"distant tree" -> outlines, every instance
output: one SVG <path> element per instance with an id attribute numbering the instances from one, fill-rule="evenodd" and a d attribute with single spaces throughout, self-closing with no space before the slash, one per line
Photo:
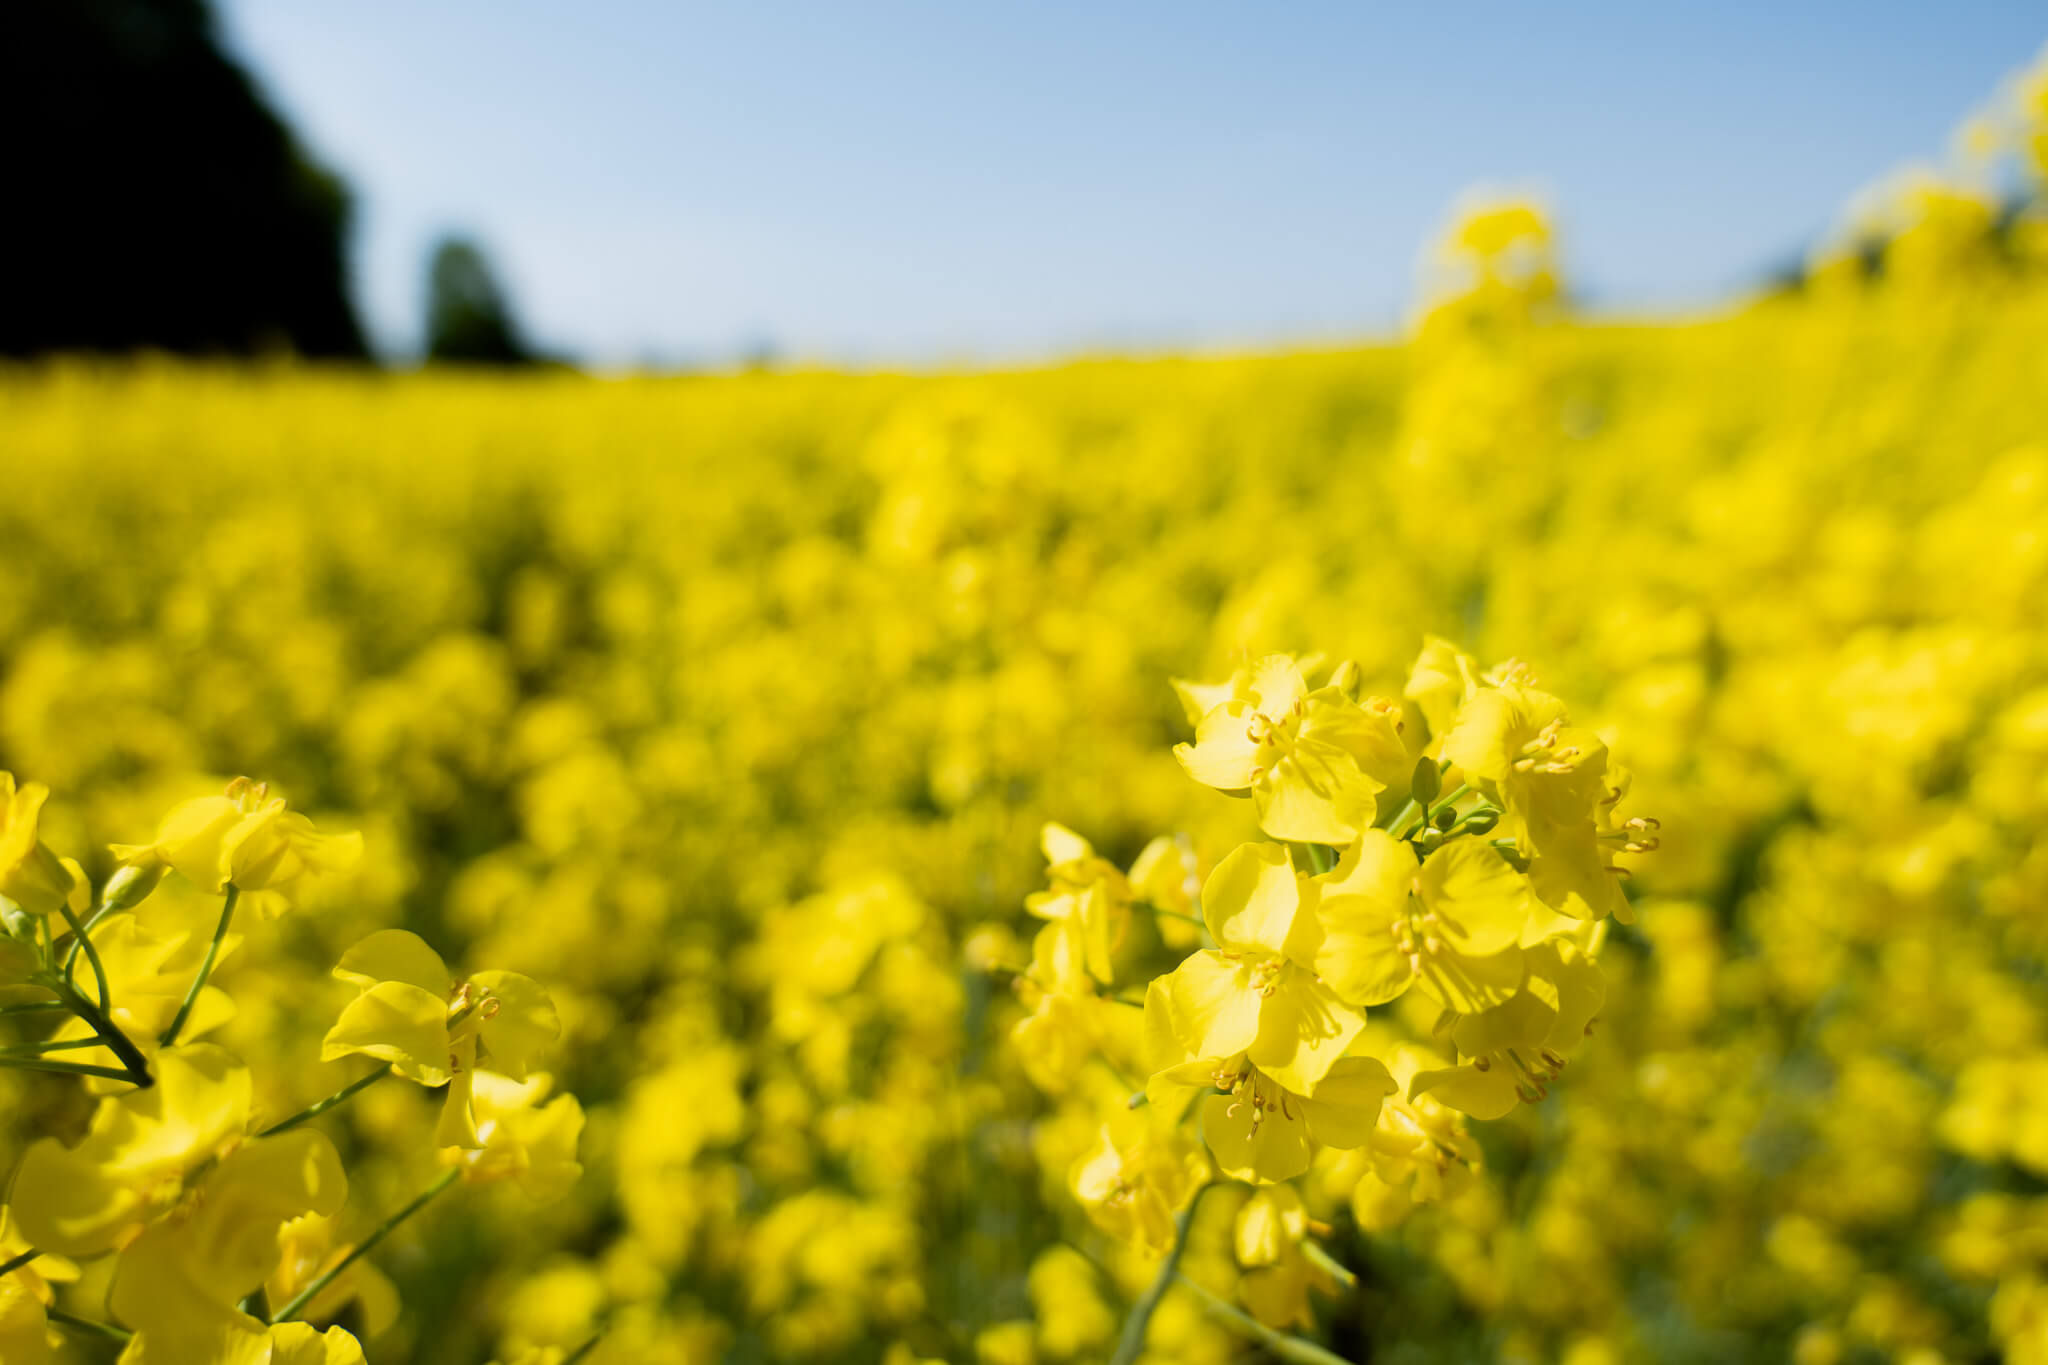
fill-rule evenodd
<path id="1" fill-rule="evenodd" d="M 538 358 L 523 342 L 506 298 L 480 245 L 458 236 L 441 239 L 431 254 L 428 280 L 427 353 L 429 360 L 484 364 L 515 365 L 531 363 Z"/>
<path id="2" fill-rule="evenodd" d="M 7 205 L 0 227 L 0 355 L 83 349 L 245 353 L 284 347 L 312 356 L 362 357 L 366 343 L 349 295 L 346 244 L 351 202 L 343 182 L 314 162 L 238 65 L 222 52 L 206 0 L 5 0 L 0 3 L 0 125 L 11 129 L 6 158 Z"/>

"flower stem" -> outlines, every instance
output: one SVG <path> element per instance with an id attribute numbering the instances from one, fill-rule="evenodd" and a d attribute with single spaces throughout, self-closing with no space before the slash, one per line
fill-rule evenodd
<path id="1" fill-rule="evenodd" d="M 28 1264 L 41 1255 L 40 1250 L 31 1249 L 0 1263 L 0 1278 Z"/>
<path id="2" fill-rule="evenodd" d="M 86 1064 L 47 1060 L 40 1057 L 0 1055 L 0 1067 L 82 1076 L 89 1076 L 124 1081 L 146 1087 L 152 1082 L 145 1071 L 140 1079 L 132 1071 Z"/>
<path id="3" fill-rule="evenodd" d="M 60 1001 L 38 1001 L 4 1006 L 0 1006 L 0 1017 L 53 1012 L 68 1012 L 68 1006 Z"/>
<path id="4" fill-rule="evenodd" d="M 1379 825 L 1398 837 L 1399 828 L 1415 810 L 1417 803 L 1410 797 Z"/>
<path id="5" fill-rule="evenodd" d="M 175 1043 L 214 967 L 223 941 L 231 923 L 239 892 L 237 887 L 231 883 L 227 885 L 223 907 L 214 935 L 204 958 L 178 1011 L 159 1039 L 162 1045 L 169 1046 Z"/>
<path id="6" fill-rule="evenodd" d="M 1471 792 L 1470 784 L 1461 784 L 1458 788 L 1429 802 L 1421 803 L 1419 807 L 1419 817 L 1413 826 L 1409 826 L 1409 810 L 1405 806 L 1390 828 L 1390 832 L 1397 838 L 1406 834 L 1410 829 L 1427 827 L 1433 812 L 1439 809 L 1448 807 Z"/>
<path id="7" fill-rule="evenodd" d="M 1356 1288 L 1358 1282 L 1356 1273 L 1338 1261 L 1315 1240 L 1304 1238 L 1300 1244 L 1304 1257 L 1347 1290 Z"/>
<path id="8" fill-rule="evenodd" d="M 89 941 L 87 937 L 91 931 L 107 914 L 111 913 L 110 908 L 102 901 L 92 912 L 81 926 L 75 926 L 76 930 L 73 942 L 68 946 L 62 968 L 68 975 L 82 947 Z"/>
<path id="9" fill-rule="evenodd" d="M 587 1357 L 602 1340 L 605 1333 L 601 1331 L 587 1340 L 573 1352 L 562 1360 L 561 1365 L 576 1365 Z"/>
<path id="10" fill-rule="evenodd" d="M 277 1312 L 273 1319 L 274 1324 L 289 1321 L 303 1308 L 355 1262 L 375 1247 L 400 1224 L 424 1207 L 453 1183 L 460 1175 L 461 1167 L 451 1167 L 429 1187 L 403 1208 L 389 1217 L 360 1242 L 337 1264 L 316 1278 Z"/>
<path id="11" fill-rule="evenodd" d="M 1209 1311 L 1259 1342 L 1279 1358 L 1305 1365 L 1353 1365 L 1343 1357 L 1304 1339 L 1272 1329 L 1185 1276 L 1179 1276 L 1180 1283 L 1195 1292 Z"/>
<path id="12" fill-rule="evenodd" d="M 84 1319 L 52 1307 L 45 1309 L 45 1316 L 51 1321 L 76 1330 L 97 1335 L 116 1342 L 125 1343 L 130 1340 L 131 1333 L 113 1325 Z"/>
<path id="13" fill-rule="evenodd" d="M 392 1073 L 387 1065 L 379 1068 L 289 1117 L 263 1130 L 257 1137 L 267 1137 L 290 1130 L 345 1102 L 361 1091 Z"/>
<path id="14" fill-rule="evenodd" d="M 77 1050 L 105 1046 L 104 1041 L 94 1038 L 47 1041 L 15 1046 L 0 1047 L 0 1057 L 15 1056 L 38 1056 L 53 1052 Z"/>
<path id="15" fill-rule="evenodd" d="M 1134 1304 L 1126 1320 L 1111 1365 L 1134 1365 L 1142 1353 L 1151 1318 L 1178 1275 L 1178 1267 L 1186 1246 L 1195 1211 L 1202 1197 L 1216 1182 L 1198 1186 L 1175 1219 L 1175 1236 L 1154 1281 Z"/>
<path id="16" fill-rule="evenodd" d="M 74 1070 L 79 1074 L 110 1075 L 115 1078 L 127 1080 L 142 1089 L 153 1085 L 147 1059 L 132 1040 L 113 1022 L 103 1008 L 90 1000 L 60 972 L 47 971 L 36 978 L 35 983 L 51 991 L 65 1007 L 91 1027 L 97 1037 L 123 1063 L 124 1071 L 114 1072 L 106 1068 L 79 1068 L 74 1064 L 52 1063 L 29 1069 L 57 1070 L 61 1069 Z M 7 1062 L 11 1065 L 27 1065 L 22 1062 Z"/>
<path id="17" fill-rule="evenodd" d="M 82 946 L 92 970 L 98 990 L 98 1002 L 103 1010 L 111 1008 L 111 993 L 103 963 L 85 928 L 69 906 L 65 904 L 59 907 L 74 936 L 73 951 Z M 64 971 L 68 980 L 73 954 L 67 954 Z"/>

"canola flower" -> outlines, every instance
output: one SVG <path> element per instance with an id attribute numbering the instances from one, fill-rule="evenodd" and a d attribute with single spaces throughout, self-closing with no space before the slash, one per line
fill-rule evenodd
<path id="1" fill-rule="evenodd" d="M 239 899 L 248 894 L 269 918 L 291 907 L 314 877 L 345 871 L 360 853 L 360 835 L 327 836 L 262 786 L 237 777 L 221 796 L 184 801 L 165 816 L 151 844 L 112 846 L 116 867 L 88 920 L 72 900 L 94 901 L 82 869 L 41 845 L 37 818 L 49 792 L 0 773 L 8 799 L 10 876 L 0 913 L 22 970 L 9 1013 L 68 1016 L 43 1041 L 0 1048 L 0 1066 L 70 1075 L 101 1090 L 81 1139 L 37 1138 L 14 1166 L 0 1227 L 13 1250 L 0 1273 L 8 1361 L 53 1361 L 70 1333 L 121 1342 L 122 1365 L 340 1365 L 365 1359 L 357 1338 L 338 1325 L 321 1332 L 291 1319 L 308 1307 L 340 1311 L 374 1279 L 320 1300 L 348 1268 L 458 1176 L 474 1183 L 514 1181 L 535 1200 L 559 1198 L 582 1172 L 574 1156 L 583 1118 L 572 1096 L 535 1107 L 548 1079 L 478 1071 L 479 1058 L 523 1073 L 556 1029 L 552 1006 L 535 982 L 506 973 L 482 973 L 457 986 L 424 942 L 397 931 L 373 936 L 344 957 L 335 974 L 361 983 L 382 1012 L 348 1007 L 336 1029 L 339 1054 L 361 1052 L 391 1060 L 415 1079 L 447 1088 L 449 1105 L 433 1143 L 451 1149 L 443 1179 L 339 1256 L 309 1271 L 286 1265 L 288 1249 L 310 1220 L 330 1231 L 348 1199 L 349 1180 L 334 1141 L 310 1122 L 366 1087 L 361 1081 L 275 1124 L 258 1124 L 251 1070 L 226 1048 L 180 1039 L 211 999 L 213 1016 L 232 1016 L 232 1000 L 210 983 Z M 151 988 L 202 929 L 188 917 L 183 934 L 158 933 L 139 921 L 168 869 L 222 905 L 202 956 L 182 964 L 183 994 Z M 55 1308 L 49 1281 L 78 1279 L 77 1262 L 110 1259 L 100 1319 Z M 428 993 L 421 980 L 440 989 L 430 999 L 439 1050 L 427 1064 L 408 1051 L 427 1037 L 413 996 Z M 297 1284 L 296 1292 L 273 1305 L 263 1291 Z M 45 924 L 54 909 L 70 932 L 56 936 Z"/>
<path id="2" fill-rule="evenodd" d="M 97 1251 L 68 1257 L 0 1228 L 0 1359 L 114 1358 L 138 1298 L 183 1304 L 157 1332 L 228 1331 L 256 1357 L 481 1362 L 1109 1360 L 1142 1306 L 1151 1360 L 1312 1359 L 1957 1361 L 2048 1357 L 2044 959 L 2048 435 L 2033 401 L 2048 323 L 2040 65 L 1976 111 L 1953 159 L 1880 183 L 1792 285 L 1709 315 L 1649 324 L 1576 317 L 1552 216 L 1524 198 L 1473 200 L 1448 224 L 1405 339 L 1346 351 L 1073 364 L 1017 374 L 575 378 L 64 362 L 0 374 L 0 754 L 13 774 L 0 831 L 0 1165 L 83 1151 Z M 162 1070 L 219 1050 L 249 1085 L 149 1153 L 93 1134 L 141 1130 Z M 536 982 L 560 1030 L 541 1052 L 486 1036 L 489 973 Z M 439 970 L 333 973 L 355 945 L 397 929 L 431 946 Z M 356 1052 L 320 1060 L 344 1012 L 380 988 L 404 1006 Z M 307 1159 L 287 1182 L 235 1154 L 290 1138 Z M 275 776 L 277 795 L 191 780 L 220 765 Z M 155 1256 L 169 1242 L 217 1230 L 229 1258 Z M 466 1107 L 433 1092 L 435 1071 L 470 1077 Z M 324 1134 L 348 1183 L 311 1182 Z M 433 1139 L 448 1114 L 471 1122 L 479 1147 Z"/>
<path id="3" fill-rule="evenodd" d="M 1653 851 L 1655 820 L 1616 813 L 1626 782 L 1609 783 L 1606 747 L 1516 662 L 1488 671 L 1446 641 L 1431 639 L 1406 680 L 1403 700 L 1353 700 L 1363 670 L 1348 660 L 1334 670 L 1339 681 L 1311 691 L 1296 658 L 1268 655 L 1215 686 L 1178 684 L 1202 738 L 1175 751 L 1192 778 L 1233 793 L 1292 763 L 1293 795 L 1255 803 L 1261 833 L 1329 833 L 1341 841 L 1247 842 L 1219 858 L 1200 891 L 1201 918 L 1208 943 L 1144 984 L 1143 1025 L 1148 1082 L 1104 1123 L 1098 1147 L 1076 1158 L 1067 1184 L 1098 1227 L 1163 1260 L 1156 1281 L 1127 1318 L 1113 1361 L 1125 1365 L 1143 1355 L 1152 1316 L 1176 1281 L 1197 1201 L 1220 1177 L 1254 1187 L 1237 1214 L 1238 1295 L 1253 1334 L 1280 1355 L 1313 1360 L 1322 1348 L 1287 1331 L 1315 1326 L 1309 1289 L 1338 1290 L 1357 1278 L 1308 1237 L 1309 1208 L 1294 1185 L 1326 1151 L 1419 1155 L 1437 1166 L 1436 1178 L 1409 1186 L 1418 1202 L 1443 1194 L 1449 1165 L 1476 1166 L 1457 1119 L 1436 1112 L 1444 1139 L 1419 1145 L 1415 1101 L 1489 1120 L 1546 1097 L 1605 996 L 1597 957 L 1609 912 L 1628 918 L 1620 857 Z M 1407 769 L 1401 803 L 1378 813 L 1372 793 L 1393 787 L 1325 755 L 1307 766 L 1262 707 L 1336 733 L 1371 734 L 1398 756 L 1378 766 Z M 1398 1000 L 1414 985 L 1439 1007 L 1426 1038 L 1399 1045 L 1384 1029 L 1366 1033 L 1370 1011 Z M 1122 984 L 1109 973 L 1070 971 L 1032 983 L 1044 996 L 1091 999 Z M 1056 888 L 1088 846 L 1069 830 L 1049 825 L 1044 836 Z M 1066 1046 L 1070 1067 L 1106 1040 L 1082 1030 Z M 1044 1003 L 1015 1035 L 1026 1051 L 1038 1049 Z M 1417 1068 L 1415 1045 L 1434 1041 L 1444 1052 L 1437 1067 Z M 1191 1118 L 1210 1159 L 1202 1163 L 1183 1131 Z M 1340 808 L 1368 823 L 1336 820 Z"/>

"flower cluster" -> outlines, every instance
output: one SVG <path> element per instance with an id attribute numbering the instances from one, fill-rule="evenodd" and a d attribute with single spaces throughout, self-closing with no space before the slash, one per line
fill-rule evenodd
<path id="1" fill-rule="evenodd" d="M 1154 1359 L 1222 1363 L 1261 1328 L 1355 1359 L 1959 1361 L 2036 1356 L 2048 1300 L 2040 1182 L 2047 1175 L 2048 749 L 2048 433 L 2033 399 L 2048 338 L 2042 68 L 2005 88 L 1930 176 L 1899 181 L 1808 269 L 1715 314 L 1650 325 L 1575 314 L 1558 223 L 1526 197 L 1479 198 L 1445 225 L 1408 336 L 1355 348 L 1063 364 L 1021 372 L 584 378 L 64 360 L 0 371 L 0 766 L 50 785 L 0 791 L 0 1051 L 0 1175 L 45 1137 L 89 1153 L 93 1112 L 172 1052 L 215 1046 L 246 1063 L 249 1133 L 380 1076 L 312 1121 L 345 1160 L 347 1201 L 288 1219 L 253 1318 L 288 1304 L 433 1183 L 435 1155 L 526 1144 L 494 1190 L 442 1195 L 321 1288 L 294 1319 L 343 1328 L 377 1361 L 561 1361 L 674 1365 L 705 1359 L 1039 1365 L 1108 1358 L 1187 1218 L 1180 1287 L 1157 1298 L 1143 1347 Z M 0 1272 L 0 1359 L 58 1323 L 75 1357 L 95 1348 L 46 1309 L 105 1324 L 118 1249 Z M 1326 1048 L 1243 1037 L 1243 1016 L 1185 1017 L 1205 986 L 1277 1027 L 1319 1006 L 1318 977 L 1353 1040 L 1312 1083 Z M 1268 1185 L 1227 1180 L 1205 1119 L 1246 1124 L 1233 1169 L 1307 1169 Z M 1311 641 L 1356 670 L 1298 658 L 1301 711 L 1256 661 Z M 1486 670 L 1426 637 L 1539 662 L 1546 682 Z M 546 1074 L 588 1106 L 583 1177 L 558 1201 L 577 1112 Z M 274 776 L 293 804 L 210 780 L 225 764 Z M 1588 724 L 1635 772 L 1630 796 L 1602 807 L 1622 775 L 1583 740 Z M 227 1160 L 148 1186 L 182 1206 Z M 305 840 L 295 809 L 368 845 Z M 34 985 L 52 950 L 76 999 Z M 37 1249 L 7 1215 L 0 1262 Z M 91 926 L 105 989 L 64 918 Z M 1438 787 L 1401 822 L 1427 756 Z M 1237 951 L 1240 978 L 1185 961 Z M 1174 741 L 1232 793 L 1190 779 Z"/>
<path id="2" fill-rule="evenodd" d="M 329 1033 L 325 1059 L 358 1053 L 386 1062 L 334 1094 L 280 1119 L 261 1113 L 250 1068 L 226 1047 L 193 1040 L 228 1023 L 236 1004 L 211 978 L 230 950 L 238 904 L 276 919 L 320 876 L 347 873 L 361 855 L 360 835 L 327 836 L 263 785 L 238 777 L 222 793 L 176 804 L 147 844 L 112 846 L 113 869 L 97 893 L 78 862 L 55 855 L 40 837 L 47 788 L 0 773 L 6 808 L 0 835 L 0 917 L 9 967 L 0 1011 L 33 1024 L 57 1016 L 54 1031 L 0 1049 L 0 1066 L 71 1077 L 99 1096 L 77 1141 L 41 1136 L 19 1157 L 0 1216 L 5 1359 L 30 1365 L 55 1359 L 67 1332 L 122 1340 L 122 1365 L 345 1365 L 365 1359 L 355 1336 L 340 1326 L 309 1327 L 388 1297 L 388 1286 L 359 1257 L 457 1178 L 477 1185 L 511 1180 L 537 1199 L 557 1198 L 576 1180 L 581 1111 L 569 1096 L 541 1105 L 548 1077 L 527 1072 L 559 1031 L 552 1004 L 537 983 L 512 973 L 483 973 L 457 984 L 426 943 L 402 930 L 373 934 L 344 956 L 334 975 L 363 987 Z M 447 1172 L 422 1195 L 352 1244 L 335 1240 L 350 1189 L 337 1145 L 311 1121 L 393 1073 L 447 1091 L 435 1139 Z M 81 1263 L 106 1260 L 102 1319 L 58 1309 L 52 1283 L 79 1280 Z M 169 870 L 202 896 L 222 898 L 208 938 L 201 919 L 152 898 Z"/>
<path id="3" fill-rule="evenodd" d="M 1207 786 L 1251 799 L 1263 838 L 1217 858 L 1192 906 L 1169 841 L 1154 840 L 1127 877 L 1069 830 L 1049 825 L 1043 838 L 1052 888 L 1027 902 L 1044 919 L 1020 982 L 1034 1006 L 1012 1034 L 1031 1074 L 1050 1091 L 1109 1044 L 1100 1016 L 1122 1000 L 1114 957 L 1135 909 L 1187 921 L 1196 906 L 1205 945 L 1143 985 L 1141 1116 L 1115 1115 L 1072 1168 L 1069 1186 L 1100 1229 L 1144 1251 L 1167 1254 L 1166 1278 L 1175 1274 L 1188 1210 L 1215 1174 L 1261 1188 L 1238 1214 L 1239 1296 L 1266 1329 L 1309 1324 L 1308 1288 L 1337 1287 L 1293 1185 L 1324 1151 L 1364 1153 L 1374 1178 L 1355 1187 L 1368 1201 L 1405 1188 L 1413 1201 L 1440 1199 L 1471 1179 L 1476 1153 L 1457 1116 L 1496 1119 L 1544 1098 L 1599 1012 L 1605 987 L 1596 960 L 1609 917 L 1630 920 L 1621 858 L 1655 849 L 1657 821 L 1620 812 L 1630 781 L 1595 731 L 1578 724 L 1519 662 L 1485 672 L 1451 643 L 1430 639 L 1398 700 L 1360 696 L 1361 670 L 1346 662 L 1315 688 L 1294 656 L 1265 656 L 1216 685 L 1176 684 L 1197 737 L 1174 751 L 1186 773 Z M 1431 1055 L 1367 1020 L 1414 990 L 1431 1006 Z M 1124 1356 L 1144 1341 L 1148 1309 L 1134 1317 Z"/>

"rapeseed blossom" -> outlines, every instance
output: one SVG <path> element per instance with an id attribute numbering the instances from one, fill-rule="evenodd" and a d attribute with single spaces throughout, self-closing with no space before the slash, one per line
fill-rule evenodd
<path id="1" fill-rule="evenodd" d="M 1794 282 L 1666 326 L 1577 317 L 1556 221 L 1527 196 L 1476 198 L 1445 227 L 1409 334 L 1368 348 L 930 376 L 803 373 L 603 380 L 59 362 L 0 376 L 10 459 L 0 562 L 0 748 L 12 778 L 0 840 L 0 1144 L 12 1199 L 0 1271 L 0 1357 L 80 1357 L 96 1322 L 144 1360 L 211 1330 L 247 1359 L 630 1361 L 1062 1361 L 1112 1358 L 1176 1244 L 1181 1253 L 1139 1336 L 1152 1360 L 1229 1361 L 1275 1332 L 1351 1359 L 1950 1361 L 2039 1357 L 2048 1271 L 2036 1182 L 2048 1170 L 2047 851 L 2048 434 L 2032 401 L 2048 324 L 2039 65 L 1972 112 L 1956 158 L 1881 183 Z M 477 966 L 531 981 L 555 1010 L 523 1039 L 492 1041 Z M 356 944 L 415 933 L 440 967 L 331 975 Z M 383 985 L 410 1006 L 327 1062 L 328 1033 Z M 345 1165 L 347 1199 L 307 1192 L 323 1133 Z M 179 1061 L 210 1047 L 241 1061 L 194 1090 Z M 289 1140 L 294 1180 L 255 1179 L 254 1153 Z M 419 1090 L 468 1075 L 468 1104 Z"/>

